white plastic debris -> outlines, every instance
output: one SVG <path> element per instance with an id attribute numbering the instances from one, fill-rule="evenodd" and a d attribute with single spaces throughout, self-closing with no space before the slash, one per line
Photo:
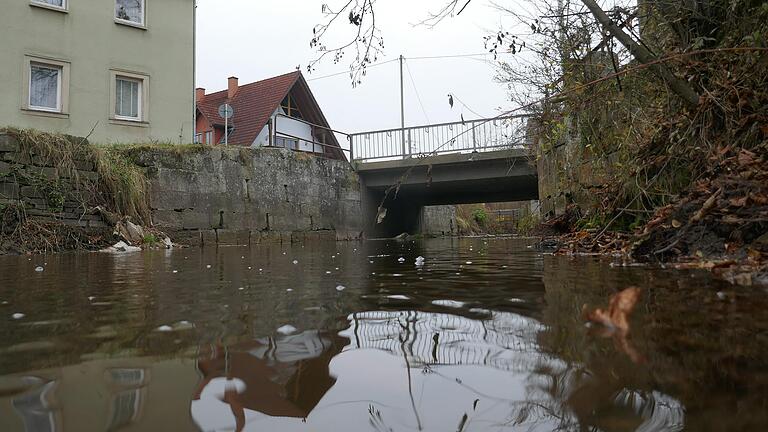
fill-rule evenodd
<path id="1" fill-rule="evenodd" d="M 415 265 L 418 266 L 423 266 L 425 261 L 425 258 L 422 256 L 418 256 L 415 261 Z"/>
<path id="2" fill-rule="evenodd" d="M 97 297 L 93 296 L 89 296 L 88 299 L 90 301 L 92 301 Z"/>
<path id="3" fill-rule="evenodd" d="M 463 302 L 452 300 L 435 300 L 431 302 L 433 303 L 432 304 L 439 306 L 455 308 L 459 308 L 463 307 L 465 303 Z"/>
<path id="4" fill-rule="evenodd" d="M 403 263 L 405 262 L 405 258 L 401 257 L 399 257 L 398 260 L 399 263 Z"/>
<path id="5" fill-rule="evenodd" d="M 163 241 L 166 248 L 167 249 L 171 249 L 173 248 L 173 244 L 170 238 L 169 237 L 165 237 Z"/>
<path id="6" fill-rule="evenodd" d="M 403 295 L 388 295 L 387 298 L 397 300 L 407 300 L 411 299 L 407 296 Z"/>
<path id="7" fill-rule="evenodd" d="M 129 245 L 123 241 L 120 241 L 111 246 L 101 250 L 101 252 L 114 253 L 119 253 L 140 252 L 142 248 L 138 247 Z"/>
<path id="8" fill-rule="evenodd" d="M 333 272 L 329 271 L 324 272 L 327 274 L 331 274 Z"/>
<path id="9" fill-rule="evenodd" d="M 468 265 L 471 265 L 472 263 L 472 261 L 466 261 L 467 266 Z"/>
<path id="10" fill-rule="evenodd" d="M 336 290 L 340 292 L 346 289 L 346 287 L 342 285 L 337 285 L 336 288 Z"/>
<path id="11" fill-rule="evenodd" d="M 298 260 L 294 260 L 291 262 L 295 265 L 298 264 Z"/>
<path id="12" fill-rule="evenodd" d="M 22 313 L 14 313 L 12 316 L 12 318 L 16 320 L 24 318 L 26 315 Z"/>
<path id="13" fill-rule="evenodd" d="M 41 266 L 37 266 L 35 269 L 35 272 L 43 272 L 44 270 L 45 269 Z"/>
<path id="14" fill-rule="evenodd" d="M 177 272 L 178 274 L 178 270 L 173 270 L 172 273 L 176 274 Z"/>
<path id="15" fill-rule="evenodd" d="M 290 288 L 289 288 L 285 290 L 287 291 L 285 292 L 291 292 L 294 290 Z"/>
<path id="16" fill-rule="evenodd" d="M 210 265 L 206 265 L 206 268 L 209 269 L 213 267 L 209 264 Z"/>
<path id="17" fill-rule="evenodd" d="M 166 325 L 162 325 L 157 328 L 156 331 L 163 332 L 169 332 L 173 330 L 174 329 L 170 326 Z"/>
<path id="18" fill-rule="evenodd" d="M 297 331 L 297 329 L 293 326 L 289 324 L 287 324 L 280 327 L 276 330 L 279 334 L 288 335 L 289 335 Z"/>

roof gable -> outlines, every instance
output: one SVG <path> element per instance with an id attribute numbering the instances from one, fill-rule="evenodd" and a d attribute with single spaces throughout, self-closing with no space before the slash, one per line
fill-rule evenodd
<path id="1" fill-rule="evenodd" d="M 301 82 L 302 92 L 309 95 L 301 105 L 307 105 L 316 117 L 315 122 L 323 126 L 328 126 L 327 122 L 309 89 L 300 71 L 295 71 L 290 73 L 240 86 L 232 99 L 228 100 L 228 91 L 224 90 L 206 95 L 204 99 L 197 104 L 198 111 L 214 126 L 224 126 L 224 119 L 218 115 L 218 107 L 224 103 L 228 103 L 234 108 L 234 116 L 229 120 L 234 132 L 228 137 L 231 144 L 249 145 L 253 143 L 272 115 L 279 108 L 281 103 L 298 82 Z"/>

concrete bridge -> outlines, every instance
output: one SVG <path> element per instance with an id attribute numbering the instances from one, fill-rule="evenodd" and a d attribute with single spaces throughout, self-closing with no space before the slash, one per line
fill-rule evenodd
<path id="1" fill-rule="evenodd" d="M 518 201 L 538 199 L 538 185 L 536 167 L 530 160 L 527 132 L 527 115 L 502 117 L 351 134 L 351 160 L 363 183 L 363 204 L 366 222 L 365 231 L 371 236 L 392 236 L 403 232 L 416 233 L 423 206 L 435 205 Z M 382 202 L 387 213 L 382 223 L 376 224 L 378 208 Z"/>

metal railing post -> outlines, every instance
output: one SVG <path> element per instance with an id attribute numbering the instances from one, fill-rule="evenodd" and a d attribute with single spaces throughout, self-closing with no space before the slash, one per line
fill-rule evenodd
<path id="1" fill-rule="evenodd" d="M 477 150 L 476 133 L 475 122 L 472 122 L 471 126 L 472 130 L 472 137 L 473 151 Z"/>
<path id="2" fill-rule="evenodd" d="M 354 144 L 353 135 L 348 135 L 349 147 L 349 159 L 351 163 L 354 159 L 354 148 L 353 150 Z"/>

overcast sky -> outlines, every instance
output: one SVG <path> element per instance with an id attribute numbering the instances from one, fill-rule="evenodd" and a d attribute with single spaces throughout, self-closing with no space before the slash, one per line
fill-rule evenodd
<path id="1" fill-rule="evenodd" d="M 334 129 L 350 132 L 399 127 L 399 63 L 394 62 L 371 69 L 361 85 L 353 89 L 348 74 L 322 79 L 315 78 L 348 70 L 348 63 L 334 65 L 330 59 L 318 65 L 314 73 L 306 74 L 306 65 L 318 55 L 309 46 L 313 26 L 323 21 L 321 5 L 327 2 L 332 8 L 342 3 L 338 0 L 198 0 L 197 67 L 197 86 L 206 88 L 208 92 L 225 89 L 227 76 L 239 76 L 240 85 L 292 71 L 300 65 L 322 109 Z M 483 116 L 497 115 L 499 107 L 509 108 L 505 88 L 493 81 L 494 69 L 487 61 L 493 58 L 487 55 L 484 62 L 483 57 L 405 61 L 405 98 L 406 126 L 438 122 L 458 121 L 461 112 L 467 119 L 477 117 L 470 109 Z M 434 29 L 413 25 L 441 6 L 445 0 L 385 0 L 377 2 L 377 20 L 380 24 L 385 42 L 385 53 L 379 62 L 397 58 L 401 54 L 407 58 L 414 57 L 481 53 L 485 52 L 482 37 L 498 28 L 505 18 L 483 1 L 474 3 L 458 17 L 446 20 Z M 340 19 L 335 31 L 352 38 L 353 27 Z M 457 96 L 453 110 L 448 105 L 448 92 Z M 422 110 L 409 75 L 409 70 L 424 106 Z"/>

